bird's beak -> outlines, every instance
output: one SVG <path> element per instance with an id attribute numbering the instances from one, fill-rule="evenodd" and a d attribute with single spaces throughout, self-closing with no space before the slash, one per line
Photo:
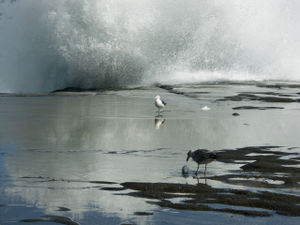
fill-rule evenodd
<path id="1" fill-rule="evenodd" d="M 186 161 L 188 161 L 190 157 L 188 154 Z"/>

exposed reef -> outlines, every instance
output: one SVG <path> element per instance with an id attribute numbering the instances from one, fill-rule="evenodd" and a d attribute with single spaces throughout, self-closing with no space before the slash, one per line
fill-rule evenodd
<path id="1" fill-rule="evenodd" d="M 257 101 L 273 103 L 287 103 L 296 102 L 300 102 L 300 98 L 288 97 L 269 96 L 263 96 L 255 94 L 241 93 L 236 95 L 230 96 L 225 96 L 224 98 L 218 99 L 216 100 L 219 101 Z"/>
<path id="2" fill-rule="evenodd" d="M 266 107 L 250 106 L 240 106 L 238 107 L 234 107 L 231 109 L 236 110 L 253 110 L 251 109 L 256 110 L 261 110 L 276 109 L 284 109 L 284 107 Z"/>
<path id="3" fill-rule="evenodd" d="M 298 205 L 300 201 L 300 197 L 274 193 L 265 191 L 259 192 L 253 192 L 245 190 L 224 189 L 220 188 L 213 188 L 207 185 L 203 184 L 192 185 L 186 184 L 158 183 L 145 183 L 127 182 L 122 184 L 123 186 L 134 191 L 127 195 L 155 200 L 147 202 L 158 205 L 162 207 L 167 207 L 175 209 L 186 210 L 209 211 L 214 211 L 245 215 L 246 216 L 271 216 L 272 214 L 271 210 L 283 215 L 294 216 L 300 216 L 300 206 Z M 186 198 L 182 201 L 180 203 L 171 201 L 176 198 Z M 221 204 L 225 207 L 219 208 L 214 206 L 214 204 Z"/>
<path id="4" fill-rule="evenodd" d="M 48 215 L 44 215 L 39 218 L 35 219 L 24 219 L 19 222 L 23 222 L 26 223 L 43 222 L 51 222 L 60 224 L 71 225 L 79 225 L 79 224 L 70 219 L 71 218 L 60 216 Z"/>
<path id="5" fill-rule="evenodd" d="M 250 216 L 271 216 L 274 212 L 282 215 L 291 216 L 300 216 L 300 196 L 276 192 L 273 190 L 296 189 L 300 189 L 300 168 L 294 167 L 300 164 L 298 153 L 292 152 L 281 151 L 282 146 L 250 146 L 248 147 L 233 149 L 226 149 L 217 151 L 217 161 L 229 164 L 240 164 L 240 170 L 234 171 L 225 175 L 205 177 L 205 179 L 215 180 L 240 188 L 215 188 L 206 184 L 199 183 L 196 185 L 177 183 L 160 183 L 138 182 L 126 182 L 122 183 L 123 189 L 133 190 L 126 194 L 140 198 L 153 199 L 147 203 L 170 208 L 182 210 L 215 211 Z M 173 201 L 177 199 L 184 199 L 180 201 Z M 246 189 L 239 187 L 248 187 Z M 295 148 L 288 148 L 292 150 Z"/>

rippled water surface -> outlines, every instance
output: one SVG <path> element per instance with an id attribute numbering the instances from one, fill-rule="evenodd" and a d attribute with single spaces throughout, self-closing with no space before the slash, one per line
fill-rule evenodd
<path id="1" fill-rule="evenodd" d="M 253 224 L 273 224 L 283 220 L 285 224 L 295 224 L 299 221 L 300 211 L 300 193 L 299 148 L 300 118 L 299 89 L 297 85 L 283 84 L 279 87 L 273 84 L 204 84 L 196 85 L 166 86 L 126 90 L 85 93 L 60 93 L 45 95 L 24 96 L 20 95 L 0 95 L 0 224 L 75 224 L 230 224 L 234 223 Z M 216 160 L 208 164 L 204 174 L 205 165 L 200 165 L 200 173 L 194 176 L 198 164 L 192 161 L 186 162 L 186 155 L 189 149 L 205 148 L 216 152 L 218 156 Z M 165 110 L 158 115 L 154 106 L 154 97 L 158 93 L 167 103 Z M 182 175 L 182 169 L 184 165 L 187 171 Z M 201 110 L 205 106 L 209 106 L 210 110 Z"/>

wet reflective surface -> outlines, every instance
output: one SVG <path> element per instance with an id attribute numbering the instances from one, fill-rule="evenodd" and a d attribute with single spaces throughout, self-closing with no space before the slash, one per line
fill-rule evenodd
<path id="1" fill-rule="evenodd" d="M 297 87 L 286 86 L 282 88 L 252 85 L 209 84 L 177 86 L 166 88 L 149 88 L 130 90 L 110 91 L 98 93 L 57 93 L 49 95 L 33 96 L 0 95 L 0 224 L 86 224 L 199 224 L 199 217 L 204 224 L 230 224 L 240 222 L 244 224 L 272 224 L 281 220 L 286 224 L 295 224 L 299 217 L 300 191 L 300 151 L 299 147 L 300 119 Z M 186 162 L 187 151 L 202 148 L 216 151 L 218 156 L 216 160 L 208 164 L 204 175 L 205 165 L 200 165 L 198 176 L 194 175 L 198 165 L 193 161 Z M 157 114 L 153 97 L 158 94 L 167 101 L 167 106 L 162 113 Z M 253 95 L 274 97 L 274 91 L 276 96 L 285 95 L 294 101 L 263 98 L 254 99 Z M 239 95 L 251 91 L 251 96 Z M 210 110 L 201 110 L 205 106 L 209 106 Z M 185 174 L 181 171 L 185 165 Z"/>

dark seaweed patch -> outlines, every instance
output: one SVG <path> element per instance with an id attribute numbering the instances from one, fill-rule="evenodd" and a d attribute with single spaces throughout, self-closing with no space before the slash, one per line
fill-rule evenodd
<path id="1" fill-rule="evenodd" d="M 175 209 L 185 210 L 214 211 L 225 212 L 250 216 L 269 216 L 272 214 L 265 210 L 273 210 L 280 214 L 294 216 L 300 216 L 300 197 L 268 192 L 257 192 L 257 193 L 244 190 L 233 190 L 217 188 L 211 188 L 210 186 L 202 184 L 195 185 L 181 184 L 155 183 L 134 183 L 129 182 L 121 184 L 125 187 L 137 191 L 129 194 L 132 196 L 158 200 L 149 203 L 158 205 L 162 207 L 167 207 Z M 223 204 L 229 206 L 226 208 L 220 209 L 209 206 L 208 203 Z M 174 203 L 168 199 L 177 198 L 175 197 L 188 198 L 180 203 Z M 250 209 L 235 209 L 232 207 L 238 207 L 236 206 L 247 207 Z M 181 193 L 180 195 L 176 193 Z"/>
<path id="2" fill-rule="evenodd" d="M 80 225 L 69 218 L 61 216 L 47 215 L 44 216 L 39 217 L 41 218 L 33 219 L 24 219 L 19 222 L 23 222 L 26 223 L 41 222 L 52 222 L 61 224 L 70 225 Z"/>
<path id="3" fill-rule="evenodd" d="M 71 211 L 71 209 L 64 207 L 58 207 L 58 210 L 56 211 Z"/>
<path id="4" fill-rule="evenodd" d="M 289 98 L 285 97 L 267 96 L 261 96 L 253 94 L 241 93 L 240 94 L 232 96 L 227 96 L 221 99 L 217 99 L 217 101 L 243 101 L 247 100 L 254 101 L 268 102 L 279 103 L 287 103 L 296 102 L 300 102 L 300 98 Z"/>
<path id="5" fill-rule="evenodd" d="M 186 92 L 185 92 L 178 90 L 175 86 L 167 85 L 156 85 L 156 86 L 169 92 L 174 94 L 181 95 L 188 97 L 198 97 L 198 95 L 208 94 L 211 92 L 203 91 Z"/>
<path id="6" fill-rule="evenodd" d="M 88 89 L 79 87 L 66 87 L 66 88 L 55 90 L 50 93 L 65 92 L 81 92 L 94 91 L 94 92 L 98 91 L 98 89 L 92 88 Z"/>
<path id="7" fill-rule="evenodd" d="M 143 216 L 149 216 L 154 214 L 150 212 L 149 212 L 135 212 L 134 215 Z"/>
<path id="8" fill-rule="evenodd" d="M 265 107 L 249 106 L 241 106 L 232 108 L 234 110 L 261 110 L 276 109 L 284 109 L 284 107 Z"/>
<path id="9" fill-rule="evenodd" d="M 297 153 L 289 153 L 281 150 L 282 146 L 250 146 L 248 147 L 216 151 L 217 153 L 217 160 L 225 163 L 238 164 L 242 163 L 240 171 L 234 171 L 228 175 L 212 176 L 204 179 L 217 180 L 228 184 L 248 187 L 261 188 L 266 191 L 239 190 L 224 188 L 214 188 L 206 184 L 199 183 L 195 185 L 176 183 L 158 183 L 126 182 L 121 184 L 124 188 L 132 191 L 126 194 L 130 196 L 156 200 L 147 203 L 180 210 L 211 211 L 221 212 L 251 216 L 270 216 L 275 212 L 282 215 L 291 216 L 300 216 L 300 196 L 281 193 L 273 193 L 270 189 L 300 188 L 300 168 L 285 167 L 284 165 L 300 165 L 296 158 L 300 155 Z M 171 202 L 177 198 L 184 199 L 180 202 Z M 291 159 L 283 159 L 284 156 L 296 156 Z M 214 205 L 222 205 L 225 207 L 214 207 Z"/>
<path id="10" fill-rule="evenodd" d="M 289 88 L 300 88 L 300 84 L 284 83 L 273 84 L 261 83 L 257 83 L 256 85 L 257 87 L 272 88 L 276 89 Z"/>
<path id="11" fill-rule="evenodd" d="M 243 94 L 247 94 L 262 95 L 267 95 L 276 96 L 287 97 L 291 97 L 295 96 L 292 94 L 288 94 L 276 92 L 239 92 Z"/>
<path id="12" fill-rule="evenodd" d="M 100 181 L 89 181 L 89 183 L 100 184 L 117 184 L 114 182 Z"/>
<path id="13" fill-rule="evenodd" d="M 102 188 L 101 189 L 101 190 L 114 191 L 121 191 L 126 189 L 123 187 L 104 187 Z"/>

